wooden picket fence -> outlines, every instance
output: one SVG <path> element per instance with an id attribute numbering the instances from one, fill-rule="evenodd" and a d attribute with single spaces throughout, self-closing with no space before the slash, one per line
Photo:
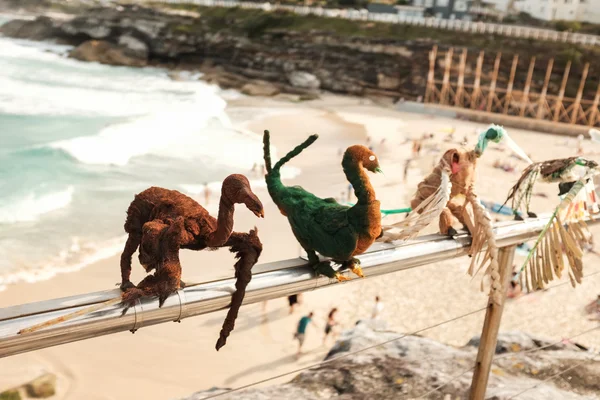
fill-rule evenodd
<path id="1" fill-rule="evenodd" d="M 424 102 L 514 116 L 596 127 L 600 126 L 599 106 L 600 102 L 600 82 L 593 99 L 583 99 L 584 87 L 588 77 L 589 63 L 584 65 L 576 97 L 574 98 L 564 97 L 572 62 L 567 63 L 563 74 L 560 88 L 558 94 L 548 94 L 548 88 L 555 59 L 550 59 L 546 67 L 544 83 L 540 93 L 531 92 L 531 85 L 535 64 L 535 57 L 531 58 L 524 87 L 518 91 L 514 86 L 518 63 L 518 55 L 513 56 L 510 74 L 506 87 L 498 87 L 497 80 L 502 54 L 497 52 L 489 86 L 483 86 L 481 82 L 484 51 L 479 52 L 476 64 L 474 80 L 472 84 L 465 84 L 465 74 L 467 55 L 466 48 L 460 53 L 458 66 L 453 67 L 454 48 L 450 48 L 443 54 L 439 54 L 435 45 L 429 53 L 429 69 Z M 443 79 L 436 79 L 435 72 L 439 57 L 443 58 Z M 453 69 L 458 71 L 457 79 L 451 79 Z"/>

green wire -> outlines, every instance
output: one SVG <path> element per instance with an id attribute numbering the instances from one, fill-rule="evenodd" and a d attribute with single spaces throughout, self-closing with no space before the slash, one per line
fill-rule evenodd
<path id="1" fill-rule="evenodd" d="M 412 208 L 408 207 L 406 208 L 395 209 L 391 209 L 385 210 L 381 209 L 380 212 L 385 215 L 399 214 L 410 213 L 412 210 Z M 356 204 L 352 203 L 346 203 L 350 206 L 354 206 Z"/>

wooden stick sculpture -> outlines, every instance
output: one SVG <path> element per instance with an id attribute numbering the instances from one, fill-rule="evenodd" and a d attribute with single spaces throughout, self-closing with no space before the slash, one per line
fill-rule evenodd
<path id="1" fill-rule="evenodd" d="M 364 253 L 381 233 L 381 222 L 380 203 L 376 197 L 365 170 L 373 172 L 381 172 L 377 158 L 374 153 L 364 146 L 356 145 L 348 148 L 343 157 L 342 166 L 348 180 L 352 184 L 358 201 L 353 207 L 338 204 L 334 198 L 321 199 L 298 186 L 288 187 L 283 185 L 280 178 L 280 168 L 287 162 L 299 154 L 317 139 L 317 135 L 311 136 L 272 166 L 270 156 L 270 133 L 264 131 L 264 154 L 267 171 L 266 182 L 270 195 L 282 214 L 287 217 L 296 238 L 307 253 L 310 264 L 317 273 L 342 281 L 348 279 L 333 269 L 329 261 L 320 261 L 317 252 L 324 256 L 332 258 L 334 262 L 341 264 L 343 268 L 350 268 L 356 275 L 363 277 L 359 261 L 355 256 Z"/>
<path id="2" fill-rule="evenodd" d="M 522 158 L 529 161 L 527 156 L 510 138 L 501 126 L 492 125 L 481 134 L 478 142 L 473 150 L 451 149 L 445 152 L 437 166 L 418 186 L 417 191 L 411 203 L 412 211 L 404 221 L 384 227 L 384 233 L 382 240 L 388 242 L 416 237 L 420 231 L 439 217 L 440 234 L 454 236 L 458 233 L 452 226 L 457 219 L 468 230 L 472 237 L 472 242 L 469 253 L 472 258 L 468 273 L 474 275 L 487 264 L 484 275 L 489 275 L 491 280 L 491 290 L 490 294 L 495 302 L 501 303 L 500 280 L 498 261 L 498 250 L 490 216 L 477 197 L 474 190 L 476 163 L 487 147 L 489 141 L 505 143 Z M 481 259 L 481 251 L 487 242 L 487 249 Z M 393 232 L 392 229 L 400 229 L 400 232 Z"/>
<path id="3" fill-rule="evenodd" d="M 223 181 L 218 220 L 209 215 L 207 211 L 194 200 L 177 191 L 154 187 L 148 189 L 138 194 L 128 208 L 125 229 L 129 235 L 121 258 L 122 296 L 118 299 L 126 305 L 123 314 L 142 296 L 158 296 L 160 308 L 168 296 L 183 286 L 181 280 L 181 267 L 179 259 L 179 249 L 200 250 L 210 248 L 229 247 L 239 260 L 235 263 L 236 290 L 232 296 L 231 306 L 222 327 L 216 346 L 217 351 L 224 345 L 233 327 L 245 294 L 245 289 L 251 278 L 251 269 L 256 263 L 262 251 L 262 245 L 255 229 L 247 233 L 233 232 L 234 204 L 243 204 L 258 217 L 264 217 L 263 205 L 252 191 L 247 178 L 242 175 L 231 175 Z M 139 246 L 139 261 L 147 272 L 155 270 L 154 274 L 146 277 L 136 287 L 130 280 L 132 256 Z M 26 333 L 70 319 L 81 314 L 83 310 L 24 330 L 19 333 Z M 96 310 L 99 305 L 109 306 L 115 303 L 115 299 L 85 310 L 89 312 Z"/>
<path id="4" fill-rule="evenodd" d="M 582 267 L 583 246 L 591 241 L 591 235 L 584 221 L 586 217 L 598 212 L 598 202 L 592 178 L 600 173 L 600 169 L 597 163 L 580 157 L 572 157 L 541 162 L 533 163 L 526 168 L 518 181 L 510 190 L 505 203 L 511 200 L 516 219 L 521 219 L 516 212 L 523 206 L 529 218 L 537 216 L 529 210 L 534 183 L 538 180 L 549 183 L 558 183 L 561 201 L 554 211 L 549 221 L 538 237 L 517 275 L 521 281 L 522 287 L 526 287 L 529 291 L 541 289 L 556 277 L 560 278 L 564 270 L 563 247 L 570 269 L 567 274 L 573 286 L 581 282 L 583 274 Z M 524 271 L 524 283 L 522 271 Z"/>

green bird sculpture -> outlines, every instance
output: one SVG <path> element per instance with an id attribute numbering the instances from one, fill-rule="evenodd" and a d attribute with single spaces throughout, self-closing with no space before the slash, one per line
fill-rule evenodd
<path id="1" fill-rule="evenodd" d="M 333 269 L 330 261 L 320 261 L 317 252 L 341 265 L 341 269 L 349 269 L 360 277 L 364 277 L 359 260 L 354 257 L 365 252 L 377 238 L 382 235 L 380 204 L 376 197 L 365 170 L 372 172 L 382 172 L 376 155 L 365 146 L 355 145 L 348 148 L 343 157 L 342 166 L 347 179 L 351 183 L 358 201 L 354 206 L 350 207 L 338 203 L 332 198 L 321 199 L 299 186 L 284 186 L 281 181 L 280 170 L 283 165 L 298 155 L 318 138 L 318 135 L 312 135 L 271 167 L 270 148 L 270 133 L 266 129 L 263 137 L 265 165 L 267 171 L 266 182 L 269 193 L 282 214 L 287 217 L 296 238 L 307 253 L 309 262 L 317 273 L 341 281 L 349 279 Z"/>

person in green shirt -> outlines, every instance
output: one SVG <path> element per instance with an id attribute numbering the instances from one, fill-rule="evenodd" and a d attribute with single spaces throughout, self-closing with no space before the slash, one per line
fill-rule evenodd
<path id="1" fill-rule="evenodd" d="M 299 345 L 297 355 L 298 358 L 301 354 L 302 347 L 304 343 L 306 330 L 308 325 L 312 322 L 313 312 L 310 312 L 307 316 L 303 316 L 300 320 L 298 324 L 296 332 L 294 338 L 299 341 Z"/>

